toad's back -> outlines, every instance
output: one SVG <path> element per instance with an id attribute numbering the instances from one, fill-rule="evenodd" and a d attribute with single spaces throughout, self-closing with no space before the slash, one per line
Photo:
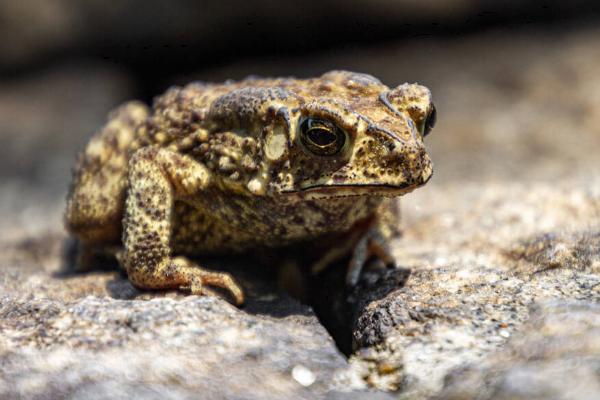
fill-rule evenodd
<path id="1" fill-rule="evenodd" d="M 110 243 L 119 241 L 121 234 L 121 223 L 126 192 L 129 161 L 133 153 L 143 147 L 152 146 L 171 147 L 183 152 L 202 142 L 207 141 L 211 131 L 205 127 L 210 108 L 216 99 L 240 88 L 247 87 L 251 81 L 242 81 L 237 83 L 219 85 L 215 84 L 192 83 L 183 88 L 174 87 L 155 99 L 152 109 L 140 102 L 131 101 L 110 112 L 107 122 L 92 138 L 85 148 L 79 155 L 73 174 L 65 220 L 68 229 L 84 242 Z M 260 85 L 268 85 L 269 80 L 262 80 Z"/>

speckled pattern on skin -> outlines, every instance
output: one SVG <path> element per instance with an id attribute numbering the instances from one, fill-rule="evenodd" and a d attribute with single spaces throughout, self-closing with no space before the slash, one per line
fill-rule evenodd
<path id="1" fill-rule="evenodd" d="M 243 292 L 229 274 L 206 271 L 183 256 L 272 248 L 293 258 L 295 249 L 307 255 L 314 273 L 341 257 L 351 256 L 347 282 L 355 282 L 366 259 L 373 255 L 390 264 L 385 242 L 397 226 L 395 204 L 389 198 L 402 195 L 428 182 L 433 169 L 422 140 L 435 123 L 435 111 L 428 88 L 413 83 L 390 89 L 370 75 L 335 70 L 316 78 L 303 80 L 290 78 L 266 79 L 253 78 L 221 84 L 197 83 L 172 88 L 155 100 L 152 110 L 139 102 L 130 102 L 113 111 L 106 125 L 94 136 L 79 157 L 70 191 L 65 218 L 68 230 L 79 240 L 79 263 L 84 269 L 97 252 L 114 253 L 135 286 L 148 289 L 186 289 L 195 294 L 213 294 L 210 285 L 227 289 L 238 304 L 244 302 Z"/>

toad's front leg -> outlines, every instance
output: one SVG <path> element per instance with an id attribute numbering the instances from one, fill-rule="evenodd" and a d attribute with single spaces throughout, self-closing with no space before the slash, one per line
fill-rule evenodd
<path id="1" fill-rule="evenodd" d="M 128 190 L 123 223 L 123 239 L 124 249 L 121 260 L 131 282 L 137 287 L 145 289 L 185 289 L 194 294 L 211 295 L 215 293 L 206 286 L 216 286 L 227 290 L 233 297 L 238 305 L 244 302 L 244 298 L 242 290 L 229 274 L 204 270 L 184 257 L 173 257 L 171 248 L 172 222 L 173 207 L 176 200 L 192 196 L 210 185 L 210 172 L 201 164 L 192 158 L 169 150 L 152 147 L 146 147 L 137 151 L 130 160 L 128 179 Z"/>

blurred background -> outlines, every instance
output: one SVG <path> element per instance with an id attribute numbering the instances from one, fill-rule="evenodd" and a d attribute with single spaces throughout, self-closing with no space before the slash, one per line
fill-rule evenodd
<path id="1" fill-rule="evenodd" d="M 407 81 L 423 83 L 432 90 L 438 111 L 438 125 L 427 139 L 436 167 L 435 177 L 429 185 L 460 185 L 466 181 L 530 181 L 585 180 L 598 175 L 600 146 L 600 3 L 583 1 L 483 0 L 311 0 L 293 3 L 269 0 L 247 1 L 126 0 L 111 2 L 100 0 L 4 0 L 0 2 L 0 213 L 2 219 L 0 239 L 58 228 L 74 156 L 104 120 L 108 111 L 127 99 L 141 99 L 147 102 L 170 86 L 194 80 L 220 81 L 252 75 L 309 77 L 333 69 L 347 69 L 373 74 L 391 87 Z"/>

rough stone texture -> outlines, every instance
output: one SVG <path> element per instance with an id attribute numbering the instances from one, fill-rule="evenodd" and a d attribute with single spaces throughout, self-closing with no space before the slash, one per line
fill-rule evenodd
<path id="1" fill-rule="evenodd" d="M 57 235 L 37 241 L 8 245 L 4 248 L 2 278 L 0 282 L 0 398 L 178 398 L 237 398 L 250 399 L 307 398 L 354 389 L 353 398 L 366 397 L 365 386 L 352 370 L 309 308 L 268 289 L 270 282 L 268 278 L 259 282 L 245 281 L 252 299 L 242 311 L 220 299 L 181 295 L 173 292 L 153 294 L 137 292 L 118 272 L 110 272 L 75 275 L 61 263 L 63 236 Z"/>
<path id="2" fill-rule="evenodd" d="M 457 370 L 447 377 L 444 390 L 439 394 L 438 399 L 464 399 L 575 399 L 588 400 L 597 399 L 600 388 L 600 305 L 596 303 L 554 300 L 540 303 L 532 307 L 530 319 L 508 343 L 504 349 L 480 363 Z"/>
<path id="3" fill-rule="evenodd" d="M 441 389 L 445 375 L 453 368 L 468 363 L 476 364 L 504 345 L 507 339 L 522 329 L 522 323 L 530 318 L 530 306 L 550 299 L 577 300 L 585 304 L 595 304 L 600 300 L 600 185 L 597 180 L 581 186 L 566 183 L 521 185 L 517 184 L 465 184 L 462 188 L 442 187 L 416 194 L 405 205 L 405 209 L 413 209 L 404 237 L 395 244 L 394 251 L 400 266 L 411 270 L 411 274 L 403 288 L 392 291 L 383 298 L 371 294 L 382 290 L 386 282 L 379 282 L 377 291 L 370 289 L 363 292 L 371 300 L 359 313 L 354 330 L 355 343 L 359 346 L 377 346 L 387 359 L 389 353 L 403 359 L 403 371 L 392 384 L 401 385 L 406 393 L 421 396 L 434 393 Z M 591 347 L 588 356 L 596 362 L 600 361 L 600 353 Z M 444 211 L 448 201 L 454 206 L 451 212 Z M 458 196 L 460 204 L 453 202 Z M 429 204 L 426 208 L 416 205 Z"/>
<path id="4" fill-rule="evenodd" d="M 111 398 L 117 393 L 122 398 L 208 398 L 310 398 L 329 389 L 332 375 L 346 364 L 314 317 L 294 316 L 278 319 L 251 316 L 217 299 L 189 297 L 185 299 L 158 298 L 151 300 L 116 300 L 87 296 L 76 301 L 68 302 L 45 299 L 25 299 L 3 298 L 0 311 L 3 333 L 0 394 L 1 398 L 37 397 L 52 398 Z M 299 367 L 314 375 L 310 390 L 295 382 L 292 375 Z"/>
<path id="5" fill-rule="evenodd" d="M 65 237 L 58 225 L 63 199 L 57 184 L 65 185 L 68 175 L 61 167 L 49 182 L 21 170 L 1 186 L 0 317 L 0 398 L 127 398 L 131 396 L 146 398 L 219 398 L 224 394 L 236 398 L 293 398 L 371 396 L 367 388 L 399 390 L 393 397 L 483 399 L 534 398 L 587 399 L 600 397 L 598 326 L 600 294 L 600 87 L 600 31 L 594 28 L 565 31 L 494 33 L 442 42 L 417 39 L 411 44 L 393 45 L 307 59 L 293 58 L 276 64 L 241 63 L 203 74 L 202 78 L 226 79 L 251 73 L 308 75 L 338 66 L 372 73 L 390 84 L 417 80 L 433 89 L 440 121 L 428 141 L 437 170 L 430 184 L 403 199 L 404 236 L 391 244 L 400 270 L 367 274 L 358 287 L 349 293 L 326 292 L 313 304 L 322 323 L 354 352 L 347 363 L 310 309 L 278 293 L 269 273 L 252 278 L 253 270 L 242 262 L 242 281 L 250 296 L 248 307 L 239 310 L 218 299 L 205 299 L 168 293 L 140 294 L 116 271 L 71 274 L 61 257 Z M 5 146 L 23 146 L 23 156 L 39 161 L 34 170 L 73 158 L 69 140 L 53 147 L 31 145 L 27 136 L 2 136 Z M 30 134 L 51 143 L 42 132 L 61 123 L 51 119 Z M 63 133 L 81 143 L 86 133 L 69 129 Z M 33 124 L 39 113 L 28 113 L 19 119 Z M 0 110 L 6 112 L 10 99 L 18 97 L 15 90 Z M 15 187 L 31 188 L 28 192 L 15 191 Z"/>

